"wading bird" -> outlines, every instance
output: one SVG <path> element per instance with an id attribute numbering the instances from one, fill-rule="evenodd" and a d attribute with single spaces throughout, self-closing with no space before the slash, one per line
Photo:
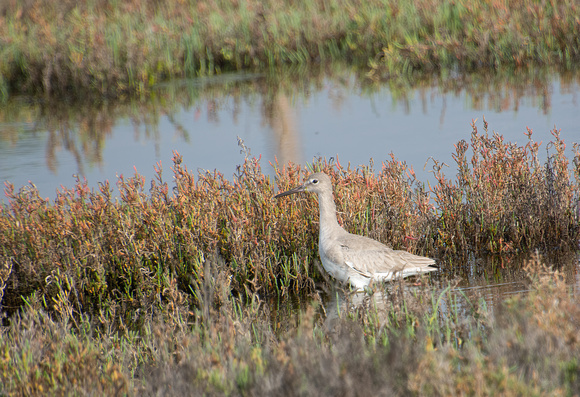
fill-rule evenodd
<path id="1" fill-rule="evenodd" d="M 372 282 L 387 281 L 397 278 L 402 278 L 438 270 L 433 259 L 415 255 L 403 250 L 394 250 L 375 240 L 362 236 L 349 233 L 338 224 L 331 180 L 326 174 L 320 172 L 309 175 L 304 184 L 274 196 L 278 198 L 305 191 L 318 194 L 320 216 L 319 247 L 319 255 L 324 268 L 331 276 L 342 282 L 347 282 L 357 290 L 362 290 Z"/>

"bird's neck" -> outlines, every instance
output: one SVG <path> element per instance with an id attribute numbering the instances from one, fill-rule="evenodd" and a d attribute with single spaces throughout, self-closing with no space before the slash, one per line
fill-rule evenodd
<path id="1" fill-rule="evenodd" d="M 320 234 L 326 234 L 333 230 L 341 229 L 337 221 L 336 210 L 336 206 L 334 200 L 333 194 L 318 194 L 319 203 L 320 219 L 319 218 L 320 226 Z"/>

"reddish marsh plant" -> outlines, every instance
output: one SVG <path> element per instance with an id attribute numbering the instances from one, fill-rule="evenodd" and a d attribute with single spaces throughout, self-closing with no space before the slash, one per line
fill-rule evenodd
<path id="1" fill-rule="evenodd" d="M 297 165 L 275 166 L 275 185 L 262 171 L 259 158 L 252 158 L 248 151 L 245 161 L 238 169 L 231 182 L 217 171 L 199 173 L 196 177 L 186 169 L 180 154 L 174 156 L 173 189 L 163 180 L 161 167 L 148 188 L 143 176 L 120 177 L 117 183 L 118 197 L 113 197 L 111 185 L 104 183 L 96 191 L 79 179 L 74 189 L 61 189 L 53 203 L 39 196 L 33 185 L 16 192 L 10 184 L 6 190 L 9 202 L 0 213 L 0 253 L 4 269 L 10 269 L 4 288 L 4 305 L 15 310 L 22 305 L 22 297 L 39 290 L 45 295 L 47 308 L 76 314 L 91 313 L 98 317 L 104 310 L 117 310 L 111 302 L 123 306 L 124 316 L 116 316 L 120 327 L 130 323 L 138 327 L 148 314 L 180 307 L 198 307 L 204 303 L 203 292 L 219 276 L 234 293 L 270 295 L 312 290 L 321 276 L 314 264 L 317 259 L 318 211 L 315 197 L 301 196 L 292 201 L 275 202 L 274 193 L 298 184 L 309 172 Z M 467 141 L 458 142 L 454 156 L 458 166 L 457 178 L 449 181 L 440 169 L 435 174 L 438 182 L 429 192 L 415 178 L 412 168 L 394 158 L 384 162 L 378 174 L 370 167 L 344 167 L 338 162 L 319 160 L 311 168 L 326 172 L 333 181 L 339 220 L 349 232 L 366 235 L 398 249 L 403 248 L 420 255 L 443 258 L 450 253 L 465 255 L 471 251 L 497 253 L 518 253 L 536 248 L 574 250 L 578 240 L 578 180 L 571 180 L 564 142 L 556 130 L 544 165 L 538 160 L 539 144 L 531 140 L 523 147 L 505 142 L 499 134 L 488 135 L 485 122 L 485 134 L 479 134 L 474 123 L 469 159 Z M 576 151 L 574 162 L 576 176 L 580 157 Z M 70 301 L 70 307 L 62 304 L 63 299 Z"/>
<path id="2" fill-rule="evenodd" d="M 505 141 L 498 133 L 488 134 L 488 126 L 484 119 L 485 133 L 480 135 L 474 121 L 471 142 L 472 156 L 469 161 L 467 154 L 469 146 L 466 141 L 460 141 L 456 146 L 454 157 L 458 167 L 457 181 L 449 181 L 440 170 L 435 171 L 438 183 L 433 190 L 439 214 L 439 247 L 454 252 L 464 252 L 468 250 L 482 250 L 492 253 L 516 253 L 538 248 L 558 247 L 565 250 L 576 249 L 576 243 L 579 233 L 577 207 L 578 193 L 578 181 L 571 180 L 565 150 L 565 145 L 557 130 L 552 131 L 555 140 L 547 146 L 548 158 L 542 166 L 538 159 L 540 144 L 532 140 L 532 131 L 528 129 L 526 134 L 529 140 L 523 147 Z"/>

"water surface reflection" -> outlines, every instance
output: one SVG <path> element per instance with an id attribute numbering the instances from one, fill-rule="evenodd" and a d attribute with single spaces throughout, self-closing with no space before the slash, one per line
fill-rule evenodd
<path id="1" fill-rule="evenodd" d="M 54 198 L 57 187 L 74 185 L 73 173 L 84 176 L 92 187 L 105 180 L 115 181 L 117 175 L 138 172 L 150 179 L 153 175 L 153 166 L 161 160 L 168 175 L 173 149 L 181 152 L 189 169 L 219 169 L 227 178 L 243 160 L 235 138 L 241 137 L 256 156 L 261 155 L 265 173 L 272 173 L 267 161 L 307 163 L 317 156 L 339 158 L 342 164 L 368 164 L 371 157 L 378 163 L 393 152 L 396 158 L 414 166 L 420 181 L 430 180 L 429 165 L 422 169 L 430 157 L 451 165 L 453 145 L 460 139 L 469 139 L 471 120 L 486 118 L 491 128 L 503 134 L 507 140 L 524 142 L 526 127 L 534 129 L 534 139 L 546 143 L 551 139 L 550 129 L 558 127 L 567 143 L 577 141 L 579 73 L 553 74 L 546 71 L 530 71 L 514 74 L 435 77 L 405 85 L 398 81 L 376 84 L 349 68 L 336 66 L 308 72 L 284 72 L 274 76 L 241 74 L 174 82 L 160 87 L 154 97 L 147 101 L 46 104 L 21 100 L 11 102 L 0 109 L 0 179 L 14 184 L 17 189 L 31 181 L 36 184 L 43 196 Z"/>

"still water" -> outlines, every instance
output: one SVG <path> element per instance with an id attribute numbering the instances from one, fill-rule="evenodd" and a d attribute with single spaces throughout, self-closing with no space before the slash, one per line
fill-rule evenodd
<path id="1" fill-rule="evenodd" d="M 0 181 L 13 183 L 17 190 L 32 181 L 43 196 L 53 200 L 60 185 L 72 187 L 75 174 L 85 178 L 91 187 L 98 187 L 98 182 L 109 180 L 113 186 L 117 175 L 131 176 L 135 171 L 151 180 L 157 162 L 162 163 L 166 182 L 171 180 L 172 151 L 178 151 L 191 171 L 217 169 L 229 178 L 244 159 L 237 142 L 239 136 L 256 157 L 260 156 L 264 173 L 272 175 L 270 163 L 277 159 L 281 166 L 289 161 L 305 164 L 320 156 L 338 159 L 342 165 L 368 165 L 373 158 L 376 170 L 392 151 L 395 158 L 413 166 L 420 181 L 433 183 L 431 158 L 449 165 L 446 174 L 453 177 L 455 170 L 451 155 L 458 140 L 470 140 L 472 119 L 483 132 L 483 117 L 489 124 L 489 129 L 503 134 L 506 140 L 526 144 L 526 126 L 534 130 L 533 139 L 547 144 L 552 138 L 550 131 L 557 127 L 570 150 L 572 142 L 580 142 L 579 74 L 566 75 L 550 74 L 499 77 L 451 78 L 443 82 L 434 80 L 401 87 L 386 83 L 372 83 L 347 68 L 314 76 L 292 75 L 279 79 L 258 75 L 242 74 L 178 81 L 159 87 L 154 98 L 146 102 L 46 105 L 19 100 L 0 108 Z"/>

